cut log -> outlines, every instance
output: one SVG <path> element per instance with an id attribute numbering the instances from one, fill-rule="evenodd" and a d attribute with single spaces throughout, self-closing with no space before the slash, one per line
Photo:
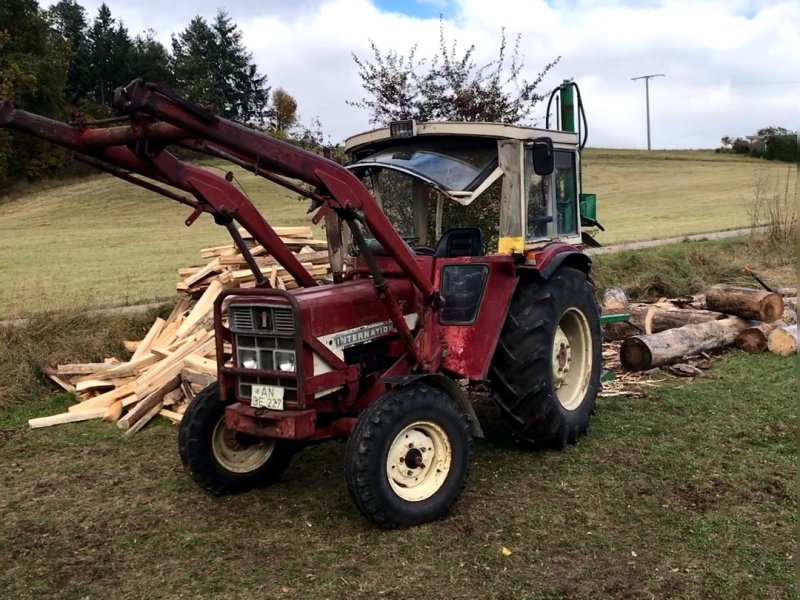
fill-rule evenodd
<path id="1" fill-rule="evenodd" d="M 726 318 L 725 314 L 711 310 L 684 309 L 665 304 L 634 304 L 630 306 L 631 323 L 646 331 L 648 319 L 650 324 L 651 334 L 692 324 L 697 324 L 720 320 Z"/>
<path id="2" fill-rule="evenodd" d="M 104 417 L 107 408 L 103 407 L 79 412 L 69 412 L 41 418 L 30 419 L 28 423 L 31 428 L 38 428 L 45 427 L 67 423 L 89 420 Z"/>
<path id="3" fill-rule="evenodd" d="M 772 322 L 780 319 L 783 312 L 783 300 L 781 295 L 761 289 L 747 288 L 722 284 L 711 287 L 706 293 L 707 309 L 726 313 L 746 319 L 752 319 L 765 322 Z"/>
<path id="4" fill-rule="evenodd" d="M 88 375 L 95 374 L 102 371 L 107 371 L 112 369 L 118 365 L 103 362 L 101 363 L 62 364 L 57 366 L 57 374 L 70 376 L 79 375 Z"/>
<path id="5" fill-rule="evenodd" d="M 732 344 L 740 332 L 748 326 L 748 322 L 735 317 L 703 323 L 687 325 L 682 327 L 648 335 L 636 335 L 624 341 L 620 350 L 620 360 L 623 367 L 630 371 L 640 371 L 676 362 L 686 357 L 700 352 L 723 347 Z"/>
<path id="6" fill-rule="evenodd" d="M 121 399 L 131 394 L 135 391 L 135 381 L 105 393 L 99 395 L 69 407 L 68 412 L 82 412 L 90 409 L 101 408 L 107 408 L 116 401 Z"/>
<path id="7" fill-rule="evenodd" d="M 691 324 L 710 322 L 727 318 L 725 314 L 714 311 L 686 308 L 679 308 L 669 303 L 652 304 L 642 303 L 633 303 L 629 305 L 630 323 L 615 323 L 605 326 L 606 340 L 623 340 L 638 334 L 643 334 L 655 333 Z M 609 326 L 614 325 L 618 327 Z"/>
<path id="8" fill-rule="evenodd" d="M 121 416 L 123 407 L 121 400 L 116 400 L 107 408 L 105 413 L 102 419 L 107 422 L 116 423 Z"/>
<path id="9" fill-rule="evenodd" d="M 139 344 L 131 357 L 132 361 L 140 358 L 148 354 L 155 341 L 162 331 L 166 322 L 165 319 L 157 318 L 145 336 Z"/>
<path id="10" fill-rule="evenodd" d="M 160 401 L 152 407 L 125 431 L 125 435 L 129 437 L 133 435 L 137 432 L 162 410 L 163 405 Z"/>
<path id="11" fill-rule="evenodd" d="M 212 376 L 207 374 L 201 373 L 183 368 L 180 373 L 181 379 L 185 382 L 191 384 L 197 384 L 203 388 L 217 381 L 216 375 Z M 189 395 L 187 393 L 187 397 L 190 401 Z"/>
<path id="12" fill-rule="evenodd" d="M 769 351 L 775 354 L 786 356 L 798 353 L 797 335 L 798 333 L 797 324 L 774 329 L 769 335 L 767 344 Z"/>
<path id="13" fill-rule="evenodd" d="M 74 386 L 58 376 L 54 370 L 49 368 L 42 369 L 49 379 L 50 379 L 60 387 L 64 390 L 70 393 L 74 393 L 77 391 Z"/>
<path id="14" fill-rule="evenodd" d="M 183 414 L 173 411 L 166 409 L 161 409 L 158 413 L 159 415 L 167 418 L 176 423 L 178 423 L 182 420 Z"/>
<path id="15" fill-rule="evenodd" d="M 180 383 L 179 377 L 175 377 L 168 381 L 139 402 L 123 417 L 117 422 L 117 426 L 122 429 L 127 429 L 131 427 L 140 419 L 147 414 L 157 405 L 159 409 L 163 408 L 163 399 L 165 395 L 178 387 Z"/>
<path id="16" fill-rule="evenodd" d="M 777 328 L 787 325 L 781 321 L 777 321 L 772 323 L 761 323 L 757 325 L 743 329 L 736 338 L 735 343 L 736 347 L 748 352 L 765 352 L 767 349 L 768 338 L 770 333 Z"/>

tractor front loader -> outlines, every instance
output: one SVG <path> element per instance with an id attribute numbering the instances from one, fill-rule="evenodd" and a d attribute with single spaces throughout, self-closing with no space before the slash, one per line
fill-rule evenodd
<path id="1" fill-rule="evenodd" d="M 256 288 L 223 291 L 214 303 L 218 381 L 195 397 L 180 424 L 178 452 L 196 484 L 214 494 L 241 492 L 275 482 L 303 446 L 334 438 L 348 438 L 345 471 L 348 488 L 359 511 L 380 527 L 408 526 L 439 518 L 450 510 L 467 481 L 474 439 L 483 435 L 463 382 L 489 382 L 504 419 L 515 436 L 536 447 L 561 447 L 585 432 L 598 393 L 601 367 L 600 328 L 588 258 L 581 250 L 581 206 L 578 135 L 570 130 L 543 130 L 499 124 L 398 122 L 347 140 L 347 167 L 225 119 L 154 84 L 137 80 L 116 92 L 115 107 L 122 116 L 113 120 L 58 122 L 23 111 L 9 102 L 0 104 L 0 126 L 38 136 L 71 150 L 77 159 L 192 208 L 186 226 L 206 212 L 227 229 L 257 278 Z M 232 162 L 310 199 L 313 223 L 324 222 L 332 269 L 330 281 L 319 286 L 246 197 L 226 178 L 177 157 L 172 148 L 189 149 Z M 270 287 L 237 228 L 242 227 L 295 278 L 300 287 L 287 292 Z"/>

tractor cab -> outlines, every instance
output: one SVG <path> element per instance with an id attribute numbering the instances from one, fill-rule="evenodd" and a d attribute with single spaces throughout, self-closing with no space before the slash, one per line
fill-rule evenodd
<path id="1" fill-rule="evenodd" d="M 417 254 L 431 253 L 440 257 L 510 254 L 520 258 L 528 251 L 535 250 L 553 241 L 581 245 L 581 206 L 587 206 L 587 197 L 580 194 L 578 134 L 502 124 L 457 122 L 423 123 L 405 121 L 352 137 L 345 142 L 351 169 L 372 193 L 396 228 Z"/>

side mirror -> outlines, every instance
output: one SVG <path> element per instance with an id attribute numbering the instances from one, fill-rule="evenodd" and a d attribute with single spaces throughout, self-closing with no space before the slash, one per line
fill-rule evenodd
<path id="1" fill-rule="evenodd" d="M 548 137 L 541 137 L 533 140 L 533 145 L 532 149 L 533 155 L 533 164 L 534 172 L 540 176 L 547 176 L 553 173 L 554 169 L 554 153 L 552 139 Z"/>

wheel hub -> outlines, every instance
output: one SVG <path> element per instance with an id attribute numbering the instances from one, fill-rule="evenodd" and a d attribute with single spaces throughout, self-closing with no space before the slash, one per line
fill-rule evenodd
<path id="1" fill-rule="evenodd" d="M 556 389 L 564 383 L 564 377 L 568 374 L 572 359 L 572 352 L 569 338 L 559 325 L 555 333 L 553 349 L 553 371 Z"/>
<path id="2" fill-rule="evenodd" d="M 575 410 L 582 403 L 588 389 L 592 363 L 592 345 L 590 328 L 586 316 L 576 308 L 571 308 L 562 317 L 555 331 L 552 352 L 552 367 L 553 385 L 560 403 L 566 410 Z"/>
<path id="3" fill-rule="evenodd" d="M 443 429 L 433 422 L 416 422 L 402 429 L 391 444 L 387 455 L 386 468 L 387 476 L 391 487 L 398 496 L 407 501 L 420 501 L 430 497 L 442 486 L 449 472 L 452 458 L 449 440 Z"/>
<path id="4" fill-rule="evenodd" d="M 215 458 L 220 465 L 229 471 L 236 473 L 249 473 L 263 466 L 270 459 L 275 447 L 275 440 L 271 439 L 253 438 L 238 433 L 227 428 L 224 414 L 214 428 L 212 435 L 212 450 Z"/>

